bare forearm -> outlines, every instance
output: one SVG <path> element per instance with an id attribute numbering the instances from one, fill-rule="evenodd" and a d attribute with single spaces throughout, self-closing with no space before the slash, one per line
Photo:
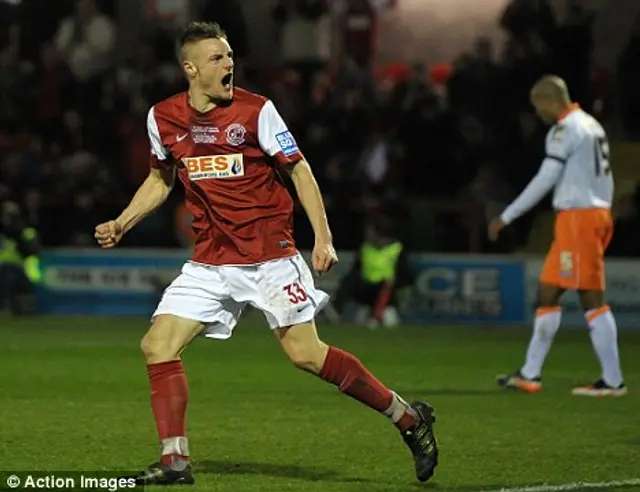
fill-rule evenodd
<path id="1" fill-rule="evenodd" d="M 130 203 L 118 218 L 117 221 L 121 226 L 125 234 L 145 218 L 157 210 L 167 199 L 173 187 L 173 180 L 167 176 L 151 173 L 137 191 Z"/>
<path id="2" fill-rule="evenodd" d="M 308 217 L 314 231 L 315 235 L 317 241 L 328 243 L 332 243 L 332 235 L 329 226 L 322 196 L 312 171 L 306 161 L 300 161 L 293 169 L 291 176 L 301 203 Z"/>

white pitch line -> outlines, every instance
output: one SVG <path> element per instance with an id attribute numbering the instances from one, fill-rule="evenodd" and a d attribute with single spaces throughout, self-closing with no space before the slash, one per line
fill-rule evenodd
<path id="1" fill-rule="evenodd" d="M 499 489 L 489 490 L 479 490 L 476 492 L 558 492 L 575 491 L 593 489 L 609 489 L 636 486 L 640 486 L 640 478 L 633 479 L 592 483 L 577 482 L 557 485 L 545 485 L 514 487 L 507 487 Z"/>

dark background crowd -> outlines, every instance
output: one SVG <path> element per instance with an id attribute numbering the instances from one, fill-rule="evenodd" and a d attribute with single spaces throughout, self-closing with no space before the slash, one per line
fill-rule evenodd
<path id="1" fill-rule="evenodd" d="M 441 70 L 415 63 L 400 78 L 377 74 L 368 60 L 356 56 L 340 58 L 339 62 L 254 68 L 250 62 L 246 25 L 239 4 L 229 0 L 201 10 L 199 19 L 218 21 L 226 28 L 238 57 L 236 83 L 272 98 L 315 170 L 325 198 L 338 249 L 354 249 L 360 245 L 362 224 L 381 214 L 393 219 L 399 234 L 411 247 L 434 251 L 512 251 L 527 240 L 534 214 L 527 215 L 497 247 L 484 240 L 485 221 L 499 212 L 535 174 L 543 156 L 544 127 L 537 121 L 528 101 L 529 86 L 542 74 L 553 72 L 566 78 L 575 100 L 605 122 L 622 120 L 625 135 L 640 137 L 640 62 L 640 20 L 620 57 L 616 78 L 592 67 L 593 17 L 578 1 L 569 0 L 569 15 L 560 23 L 546 1 L 513 0 L 497 21 L 509 38 L 505 46 L 495 46 L 487 39 L 478 39 L 473 49 Z M 113 56 L 118 34 L 114 2 L 60 0 L 43 2 L 0 3 L 0 198 L 18 200 L 29 222 L 37 227 L 45 246 L 93 246 L 94 224 L 118 215 L 148 172 L 148 146 L 145 119 L 150 105 L 186 87 L 174 57 L 173 32 L 154 25 L 143 26 L 144 38 L 129 50 L 126 60 Z M 126 240 L 126 246 L 178 247 L 189 243 L 188 222 L 178 190 L 162 210 L 138 226 Z M 271 13 L 276 21 L 285 24 L 293 13 L 313 19 L 322 16 L 327 5 L 318 0 L 296 0 L 279 4 Z M 297 237 L 301 249 L 312 246 L 311 229 L 299 213 Z M 628 199 L 623 217 L 636 229 L 637 198 Z"/>

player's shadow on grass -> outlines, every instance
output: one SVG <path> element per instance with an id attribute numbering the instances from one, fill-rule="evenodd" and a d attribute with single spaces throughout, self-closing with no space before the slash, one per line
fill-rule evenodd
<path id="1" fill-rule="evenodd" d="M 503 391 L 498 388 L 492 389 L 480 389 L 458 388 L 425 388 L 423 389 L 407 389 L 404 391 L 395 390 L 400 394 L 426 395 L 430 396 L 432 395 L 453 396 L 502 396 L 506 394 L 514 394 Z"/>
<path id="2" fill-rule="evenodd" d="M 297 478 L 313 482 L 365 483 L 384 483 L 379 480 L 362 478 L 363 477 L 349 477 L 332 470 L 282 464 L 228 461 L 205 460 L 194 463 L 194 471 L 198 473 L 208 474 L 229 475 L 260 475 L 284 478 Z"/>

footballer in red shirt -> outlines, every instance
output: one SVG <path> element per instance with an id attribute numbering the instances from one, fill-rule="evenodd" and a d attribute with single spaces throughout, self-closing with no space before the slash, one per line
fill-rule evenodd
<path id="1" fill-rule="evenodd" d="M 433 430 L 433 408 L 424 402 L 408 403 L 381 383 L 353 355 L 320 341 L 313 318 L 328 302 L 328 295 L 315 288 L 312 273 L 296 248 L 293 235 L 293 202 L 277 171 L 289 173 L 316 235 L 311 264 L 318 275 L 326 272 L 338 261 L 320 192 L 311 169 L 272 102 L 264 97 L 233 86 L 234 55 L 223 30 L 215 23 L 190 22 L 180 40 L 180 61 L 190 88 L 151 107 L 147 121 L 151 150 L 150 174 L 118 219 L 96 226 L 96 239 L 103 248 L 116 247 L 123 235 L 163 204 L 171 192 L 176 174 L 186 189 L 185 204 L 194 217 L 193 226 L 196 238 L 193 257 L 183 267 L 181 273 L 165 291 L 141 344 L 150 382 L 152 406 L 161 445 L 161 460 L 140 473 L 138 482 L 145 485 L 194 484 L 185 424 L 188 390 L 180 353 L 200 334 L 215 339 L 229 339 L 244 308 L 250 305 L 263 312 L 278 341 L 295 366 L 337 386 L 339 390 L 386 416 L 396 425 L 413 455 L 417 478 L 424 482 L 433 475 L 439 456 Z"/>

